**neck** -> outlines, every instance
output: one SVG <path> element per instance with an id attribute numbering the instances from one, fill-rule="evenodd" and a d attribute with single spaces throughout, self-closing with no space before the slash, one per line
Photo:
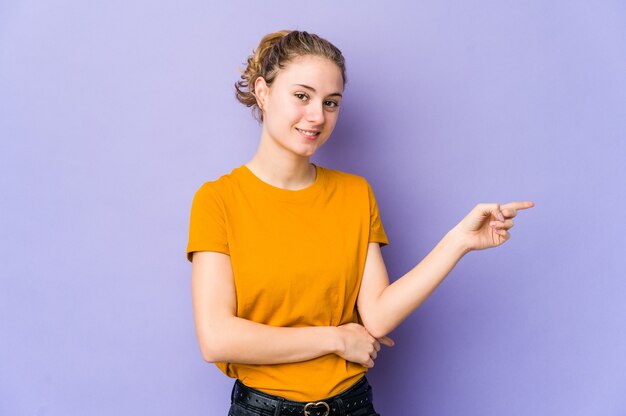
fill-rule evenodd
<path id="1" fill-rule="evenodd" d="M 281 157 L 279 154 L 263 151 L 260 147 L 254 156 L 246 165 L 257 177 L 265 182 L 277 187 L 285 189 L 294 190 L 304 189 L 312 184 L 316 178 L 316 169 L 310 162 L 308 157 L 301 157 L 288 152 Z"/>

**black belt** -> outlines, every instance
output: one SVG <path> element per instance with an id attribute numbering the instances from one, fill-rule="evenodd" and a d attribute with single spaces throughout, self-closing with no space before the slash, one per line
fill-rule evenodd
<path id="1" fill-rule="evenodd" d="M 314 402 L 304 402 L 288 400 L 279 396 L 270 395 L 262 391 L 245 386 L 239 379 L 236 380 L 231 393 L 231 402 L 242 404 L 247 407 L 263 410 L 276 416 L 284 415 L 305 416 L 336 416 L 368 406 L 373 408 L 372 399 L 372 389 L 364 375 L 360 380 L 350 387 L 337 395 Z"/>

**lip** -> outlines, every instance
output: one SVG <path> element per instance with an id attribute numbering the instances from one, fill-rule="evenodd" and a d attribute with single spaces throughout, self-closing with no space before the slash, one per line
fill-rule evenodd
<path id="1" fill-rule="evenodd" d="M 314 132 L 318 133 L 314 136 L 307 136 L 306 134 L 302 133 L 302 129 L 296 128 L 296 129 L 300 134 L 300 135 L 308 140 L 312 141 L 317 139 L 320 135 L 320 131 L 318 130 L 305 130 L 307 131 Z"/>

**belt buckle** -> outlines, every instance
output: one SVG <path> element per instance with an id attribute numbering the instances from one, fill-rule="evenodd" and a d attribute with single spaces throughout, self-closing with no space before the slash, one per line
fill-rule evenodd
<path id="1" fill-rule="evenodd" d="M 321 401 L 316 403 L 314 402 L 307 403 L 304 407 L 304 416 L 312 416 L 309 412 L 308 408 L 311 407 L 315 406 L 322 405 L 326 407 L 325 413 L 320 416 L 328 416 L 330 412 L 330 408 L 328 404 L 323 401 Z"/>

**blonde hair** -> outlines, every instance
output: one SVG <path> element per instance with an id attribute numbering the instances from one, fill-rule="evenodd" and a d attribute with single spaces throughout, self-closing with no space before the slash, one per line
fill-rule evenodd
<path id="1" fill-rule="evenodd" d="M 236 95 L 237 100 L 248 107 L 252 107 L 253 115 L 259 122 L 263 122 L 263 114 L 258 104 L 254 89 L 256 80 L 263 76 L 268 86 L 273 82 L 280 69 L 284 69 L 288 64 L 298 57 L 310 55 L 324 57 L 335 63 L 341 70 L 344 86 L 347 82 L 345 60 L 340 50 L 331 43 L 315 34 L 311 34 L 305 31 L 289 30 L 282 30 L 265 35 L 261 40 L 258 46 L 247 59 L 247 67 L 241 71 L 241 79 L 235 83 Z"/>

